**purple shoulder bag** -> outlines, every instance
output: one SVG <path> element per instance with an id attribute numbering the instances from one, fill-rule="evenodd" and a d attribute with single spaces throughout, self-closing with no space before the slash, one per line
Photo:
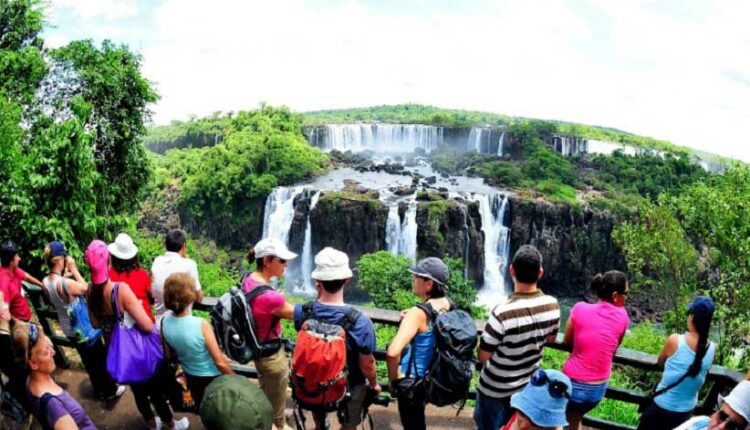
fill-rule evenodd
<path id="1" fill-rule="evenodd" d="M 112 298 L 113 307 L 118 321 L 112 332 L 107 357 L 107 370 L 114 380 L 121 384 L 128 384 L 145 382 L 155 375 L 163 358 L 163 354 L 160 336 L 155 325 L 151 334 L 144 333 L 137 327 L 129 328 L 125 326 L 124 316 L 120 311 L 118 299 L 118 291 L 119 283 L 114 283 Z"/>

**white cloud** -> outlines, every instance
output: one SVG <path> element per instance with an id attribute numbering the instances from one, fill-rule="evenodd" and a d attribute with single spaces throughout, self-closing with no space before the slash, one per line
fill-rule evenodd
<path id="1" fill-rule="evenodd" d="M 126 18 L 130 18 L 138 15 L 139 9 L 135 0 L 52 0 L 53 7 L 57 9 L 69 9 L 79 18 L 86 20 L 102 17 L 109 21 Z"/>
<path id="2" fill-rule="evenodd" d="M 750 117 L 750 29 L 744 18 L 750 15 L 750 4 L 741 0 L 680 2 L 599 1 L 586 3 L 563 0 L 441 3 L 421 1 L 391 2 L 292 0 L 256 1 L 216 0 L 210 3 L 197 0 L 165 0 L 153 10 L 153 28 L 135 29 L 143 32 L 144 73 L 155 83 L 162 97 L 155 109 L 155 122 L 162 123 L 196 114 L 254 108 L 261 100 L 299 110 L 414 102 L 615 127 L 750 160 L 750 150 L 744 129 Z"/>

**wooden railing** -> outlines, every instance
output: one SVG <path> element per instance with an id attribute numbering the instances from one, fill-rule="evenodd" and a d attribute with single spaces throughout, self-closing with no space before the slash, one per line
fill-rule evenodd
<path id="1" fill-rule="evenodd" d="M 53 333 L 50 337 L 54 344 L 57 353 L 55 357 L 58 366 L 69 367 L 69 361 L 60 347 L 74 347 L 73 343 L 64 336 L 57 335 L 52 329 L 53 322 L 57 321 L 56 311 L 47 301 L 38 287 L 26 283 L 24 286 L 33 305 L 40 322 L 46 333 Z M 727 392 L 745 377 L 738 371 L 715 365 L 710 368 L 705 383 L 711 388 L 695 409 L 696 414 L 708 414 L 715 408 L 719 394 Z M 657 364 L 657 357 L 652 355 L 628 349 L 620 348 L 614 357 L 614 363 L 625 366 L 648 371 L 661 372 L 662 370 Z M 398 326 L 401 312 L 374 308 L 354 306 L 375 323 L 390 326 Z M 647 393 L 633 390 L 609 386 L 605 394 L 606 398 L 633 404 L 639 404 L 646 400 Z M 598 429 L 611 430 L 620 430 L 633 429 L 633 427 L 587 416 L 584 419 L 584 425 Z M 195 305 L 194 310 L 210 311 L 217 302 L 217 298 L 205 297 L 203 302 Z M 258 374 L 254 368 L 234 364 L 233 368 L 236 372 L 251 378 L 257 378 Z M 558 341 L 549 343 L 545 347 L 570 353 L 571 347 Z M 374 352 L 375 360 L 385 361 L 385 351 L 379 350 Z M 483 331 L 486 321 L 475 321 L 478 331 Z M 384 392 L 388 391 L 388 381 L 381 381 Z M 472 390 L 469 395 L 470 399 L 476 399 L 476 392 Z M 477 362 L 477 370 L 482 366 Z"/>

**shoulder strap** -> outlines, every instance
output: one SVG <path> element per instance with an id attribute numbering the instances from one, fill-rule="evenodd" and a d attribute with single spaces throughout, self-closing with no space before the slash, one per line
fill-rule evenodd
<path id="1" fill-rule="evenodd" d="M 40 400 L 39 417 L 46 418 L 47 411 L 49 403 L 53 397 L 49 392 L 43 394 Z M 50 427 L 46 420 L 47 419 L 43 419 L 39 422 L 45 430 L 52 430 L 54 427 Z"/>
<path id="2" fill-rule="evenodd" d="M 435 310 L 429 302 L 423 302 L 425 303 L 420 303 L 416 305 L 416 307 L 424 312 L 427 316 L 428 320 L 433 321 L 437 315 L 437 313 Z"/>
<path id="3" fill-rule="evenodd" d="M 266 284 L 264 284 L 256 287 L 244 294 L 248 304 L 252 302 L 255 298 L 264 293 L 273 289 L 272 287 Z"/>
<path id="4" fill-rule="evenodd" d="M 301 312 L 301 319 L 300 323 L 304 323 L 307 320 L 313 317 L 314 312 L 313 309 L 314 303 L 315 302 L 311 301 L 302 305 Z"/>
<path id="5" fill-rule="evenodd" d="M 114 283 L 112 291 L 112 304 L 115 316 L 119 322 L 124 318 L 120 311 L 119 304 L 119 281 L 118 283 Z"/>
<path id="6" fill-rule="evenodd" d="M 661 389 L 657 390 L 655 389 L 650 395 L 651 399 L 665 393 L 666 392 L 671 389 L 672 389 L 680 384 L 687 378 L 689 374 L 689 370 L 681 376 L 678 380 L 671 384 Z"/>
<path id="7" fill-rule="evenodd" d="M 160 332 L 164 357 L 167 362 L 171 362 L 172 357 L 171 346 L 167 343 L 166 338 L 164 331 L 164 320 L 168 317 L 166 316 L 161 319 L 160 324 Z"/>
<path id="8" fill-rule="evenodd" d="M 350 307 L 344 316 L 340 319 L 338 324 L 343 328 L 345 332 L 349 332 L 351 327 L 356 323 L 357 319 L 361 316 L 361 312 L 354 308 Z"/>

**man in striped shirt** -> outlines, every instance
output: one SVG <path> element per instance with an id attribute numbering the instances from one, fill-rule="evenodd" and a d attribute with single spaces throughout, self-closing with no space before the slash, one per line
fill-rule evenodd
<path id="1" fill-rule="evenodd" d="M 554 340 L 559 327 L 560 313 L 558 302 L 554 297 L 546 295 L 536 286 L 543 273 L 541 253 L 534 247 L 529 245 L 522 245 L 516 253 L 511 263 L 510 270 L 514 286 L 514 291 L 505 303 L 498 304 L 492 311 L 479 344 L 479 359 L 483 366 L 478 386 L 474 419 L 478 430 L 496 430 L 506 423 L 510 416 L 510 401 L 511 395 L 522 390 L 539 367 L 545 342 Z"/>

